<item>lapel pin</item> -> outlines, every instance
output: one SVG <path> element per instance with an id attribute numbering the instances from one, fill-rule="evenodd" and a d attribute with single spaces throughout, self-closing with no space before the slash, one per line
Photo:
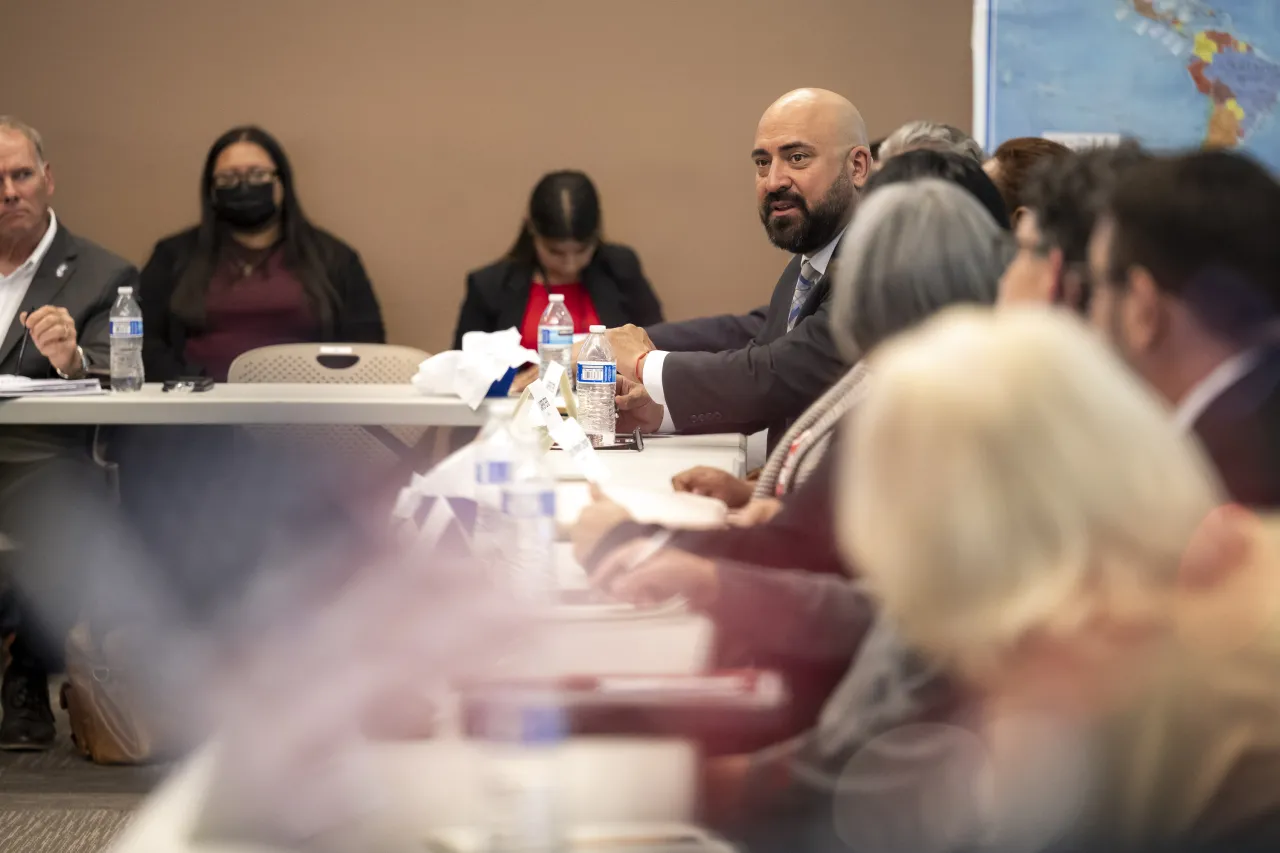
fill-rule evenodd
<path id="1" fill-rule="evenodd" d="M 55 275 L 58 279 L 64 277 L 66 273 L 68 268 L 68 263 L 62 263 L 56 268 Z"/>

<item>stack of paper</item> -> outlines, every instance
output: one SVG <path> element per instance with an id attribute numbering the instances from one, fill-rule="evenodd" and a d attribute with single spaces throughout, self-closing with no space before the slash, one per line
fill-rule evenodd
<path id="1" fill-rule="evenodd" d="M 28 396 L 78 396 L 99 395 L 105 393 L 97 379 L 89 378 L 73 380 L 56 379 L 36 379 L 15 375 L 0 375 L 0 398 L 8 398 Z"/>

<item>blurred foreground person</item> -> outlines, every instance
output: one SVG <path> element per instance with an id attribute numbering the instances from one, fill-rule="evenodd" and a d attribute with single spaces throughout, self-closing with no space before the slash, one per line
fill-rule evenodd
<path id="1" fill-rule="evenodd" d="M 1280 649 L 1274 630 L 1274 604 L 1280 585 L 1275 565 L 1260 565 L 1221 545 L 1220 488 L 1205 454 L 1095 336 L 1066 313 L 1011 308 L 991 315 L 956 309 L 873 355 L 870 368 L 877 378 L 841 453 L 838 509 L 843 549 L 905 639 L 975 689 L 984 701 L 978 741 L 948 729 L 891 733 L 846 767 L 847 784 L 835 797 L 836 832 L 851 843 L 870 832 L 895 833 L 908 850 L 1260 850 L 1280 844 Z M 941 760 L 913 765 L 897 736 L 921 751 L 937 749 Z M 879 778 L 858 777 L 854 767 L 877 767 Z"/>
<path id="2" fill-rule="evenodd" d="M 76 601 L 92 599 L 81 589 L 96 560 L 110 557 L 97 551 L 97 532 L 104 524 L 106 481 L 90 460 L 91 431 L 81 427 L 7 427 L 0 431 L 0 531 L 17 545 L 9 555 L 22 610 L 0 693 L 0 749 L 46 749 L 54 743 L 55 731 L 46 677 L 71 624 L 79 615 Z M 109 364 L 108 318 L 119 287 L 137 285 L 138 273 L 128 262 L 68 230 L 49 207 L 56 183 L 39 132 L 14 118 L 0 117 L 0 331 L 0 372 L 42 379 L 83 377 L 91 366 L 104 370 Z M 73 521 L 88 525 L 80 529 L 70 526 Z"/>
<path id="3" fill-rule="evenodd" d="M 1089 251 L 1090 276 L 1095 288 L 1090 311 L 1093 324 L 1111 340 L 1124 360 L 1174 407 L 1177 423 L 1200 437 L 1233 499 L 1248 505 L 1280 507 L 1280 342 L 1277 338 L 1280 297 L 1280 185 L 1262 166 L 1240 154 L 1204 152 L 1158 159 L 1134 167 L 1124 175 L 1094 233 Z"/>

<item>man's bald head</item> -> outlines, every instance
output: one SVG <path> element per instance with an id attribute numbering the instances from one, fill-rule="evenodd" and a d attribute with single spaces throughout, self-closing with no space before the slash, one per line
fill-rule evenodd
<path id="1" fill-rule="evenodd" d="M 787 93 L 772 104 L 760 119 L 752 156 L 757 169 L 757 193 L 761 217 L 772 243 L 791 252 L 809 254 L 829 243 L 848 222 L 856 205 L 857 192 L 870 174 L 871 161 L 865 123 L 857 108 L 847 99 L 826 89 L 804 88 Z"/>
<path id="2" fill-rule="evenodd" d="M 802 88 L 787 93 L 773 103 L 765 112 L 760 121 L 758 132 L 770 125 L 769 130 L 774 131 L 787 127 L 809 134 L 817 142 L 825 142 L 841 147 L 869 146 L 865 121 L 856 107 L 846 98 L 832 91 L 818 88 Z"/>

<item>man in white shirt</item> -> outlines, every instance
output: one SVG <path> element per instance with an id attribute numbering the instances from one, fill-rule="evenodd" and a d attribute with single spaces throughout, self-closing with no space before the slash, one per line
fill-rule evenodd
<path id="1" fill-rule="evenodd" d="M 49 704 L 47 671 L 82 603 L 91 598 L 95 572 L 111 557 L 102 545 L 108 509 L 100 497 L 105 482 L 88 457 L 90 434 L 86 427 L 6 427 L 0 428 L 0 531 L 20 546 L 7 554 L 7 572 L 21 596 L 22 609 L 0 692 L 0 749 L 48 749 L 56 733 Z M 55 181 L 38 132 L 14 118 L 0 118 L 0 373 L 42 378 L 83 376 L 90 367 L 109 364 L 108 316 L 119 286 L 135 286 L 139 275 L 130 263 L 67 230 L 49 207 Z"/>
<path id="2" fill-rule="evenodd" d="M 830 296 L 828 284 L 834 254 L 857 205 L 858 192 L 871 173 L 871 158 L 864 121 L 852 102 L 830 91 L 803 88 L 789 93 L 770 106 L 759 122 L 752 156 L 761 218 L 771 243 L 796 255 L 779 280 L 770 303 L 744 316 L 711 317 L 641 329 L 631 325 L 610 331 L 622 389 L 620 429 L 628 428 L 628 413 L 648 427 L 691 432 L 754 432 L 768 427 L 771 445 L 780 438 L 787 425 L 848 370 L 849 364 L 836 350 L 827 328 Z"/>
<path id="3" fill-rule="evenodd" d="M 1252 506 L 1280 507 L 1280 347 L 1275 333 L 1280 301 L 1280 184 L 1260 165 L 1241 155 L 1215 150 L 1157 159 L 1133 167 L 1124 175 L 1094 231 L 1089 248 L 1089 269 L 1094 289 L 1090 311 L 1092 323 L 1109 338 L 1131 367 L 1175 408 L 1175 419 L 1199 436 L 1233 500 Z"/>

